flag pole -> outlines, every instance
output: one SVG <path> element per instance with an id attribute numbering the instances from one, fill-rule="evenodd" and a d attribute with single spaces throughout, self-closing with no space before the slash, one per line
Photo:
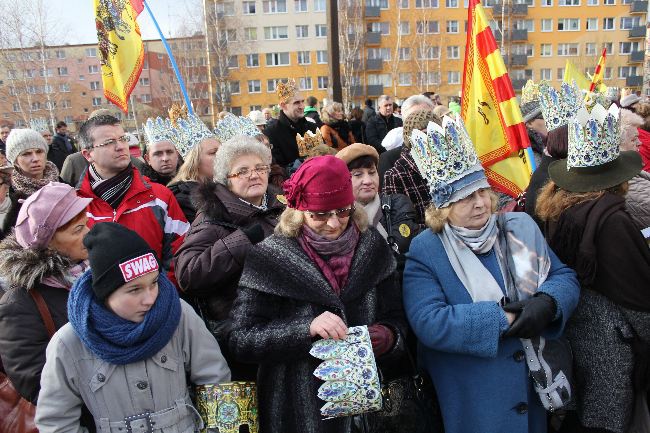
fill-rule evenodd
<path id="1" fill-rule="evenodd" d="M 601 71 L 604 65 L 606 57 L 607 50 L 606 46 L 603 50 L 600 58 L 594 72 L 594 76 L 593 76 L 589 91 L 593 93 L 595 89 L 597 84 L 598 78 L 601 74 Z"/>
<path id="2" fill-rule="evenodd" d="M 191 102 L 189 97 L 187 91 L 184 81 L 181 75 L 174 57 L 170 47 L 160 27 L 151 10 L 148 5 L 147 1 L 142 1 L 157 30 L 170 60 L 173 69 L 180 86 L 189 114 L 194 114 Z"/>

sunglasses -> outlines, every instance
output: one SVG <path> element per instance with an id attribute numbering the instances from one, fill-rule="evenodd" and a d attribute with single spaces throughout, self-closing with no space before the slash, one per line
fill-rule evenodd
<path id="1" fill-rule="evenodd" d="M 354 206 L 350 207 L 326 212 L 321 212 L 305 211 L 314 221 L 323 222 L 328 221 L 331 217 L 335 216 L 339 219 L 343 219 L 352 216 L 355 210 Z"/>

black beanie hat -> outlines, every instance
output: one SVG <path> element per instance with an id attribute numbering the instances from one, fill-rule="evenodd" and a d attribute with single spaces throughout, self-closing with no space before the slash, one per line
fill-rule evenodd
<path id="1" fill-rule="evenodd" d="M 111 222 L 96 223 L 83 239 L 83 243 L 87 249 L 92 276 L 92 287 L 96 297 L 103 302 L 110 294 L 126 283 L 141 276 L 159 269 L 159 264 L 154 252 L 145 240 L 135 232 L 119 224 Z"/>

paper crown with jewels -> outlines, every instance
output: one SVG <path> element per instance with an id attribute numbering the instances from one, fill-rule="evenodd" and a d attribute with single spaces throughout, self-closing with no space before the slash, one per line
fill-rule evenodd
<path id="1" fill-rule="evenodd" d="M 164 141 L 169 141 L 174 144 L 174 146 L 178 147 L 177 143 L 178 139 L 176 130 L 172 125 L 170 119 L 163 119 L 160 117 L 154 118 L 156 119 L 149 118 L 143 126 L 144 133 L 148 144 L 151 144 Z"/>
<path id="2" fill-rule="evenodd" d="M 46 119 L 40 118 L 34 118 L 30 119 L 30 128 L 38 132 L 49 131 L 49 125 Z"/>
<path id="3" fill-rule="evenodd" d="M 539 87 L 541 83 L 550 84 L 546 81 L 541 81 L 540 83 L 536 83 L 532 80 L 528 80 L 522 89 L 520 103 L 525 104 L 531 102 L 539 102 Z"/>
<path id="4" fill-rule="evenodd" d="M 250 118 L 242 116 L 237 116 L 231 113 L 227 113 L 224 118 L 218 121 L 214 129 L 214 133 L 217 139 L 222 143 L 229 140 L 236 135 L 243 135 L 253 137 L 261 134 L 259 129 Z"/>
<path id="5" fill-rule="evenodd" d="M 279 80 L 276 85 L 276 93 L 280 102 L 285 103 L 295 96 L 297 89 L 296 81 L 293 79 L 289 79 L 285 82 Z"/>
<path id="6" fill-rule="evenodd" d="M 598 102 L 590 108 L 587 104 L 583 103 L 568 124 L 568 142 L 567 169 L 578 167 L 591 167 L 605 164 L 617 158 L 619 154 L 621 128 L 620 121 L 620 111 L 616 105 L 611 105 L 608 110 Z"/>
<path id="7" fill-rule="evenodd" d="M 169 110 L 170 117 L 169 120 L 174 129 L 176 140 L 174 143 L 177 149 L 183 158 L 188 154 L 191 149 L 203 140 L 207 138 L 215 138 L 214 134 L 203 122 L 199 117 L 193 114 L 188 114 L 187 108 L 174 104 Z"/>
<path id="8" fill-rule="evenodd" d="M 420 173 L 430 186 L 430 195 L 437 208 L 445 207 L 468 196 L 480 188 L 489 188 L 486 176 L 475 151 L 474 146 L 464 126 L 462 120 L 444 116 L 442 120 L 442 127 L 433 121 L 428 123 L 426 133 L 417 129 L 413 130 L 411 134 L 411 141 L 412 145 L 410 153 L 414 160 Z"/>
<path id="9" fill-rule="evenodd" d="M 559 92 L 546 82 L 540 82 L 539 87 L 539 99 L 542 112 L 548 130 L 550 131 L 562 126 L 567 125 L 570 119 L 574 116 L 582 101 L 583 97 L 582 93 L 575 84 L 562 83 Z"/>
<path id="10" fill-rule="evenodd" d="M 296 134 L 296 141 L 300 157 L 305 157 L 309 156 L 312 150 L 318 146 L 324 144 L 324 140 L 319 129 L 315 133 L 308 131 L 302 137 L 300 134 Z"/>

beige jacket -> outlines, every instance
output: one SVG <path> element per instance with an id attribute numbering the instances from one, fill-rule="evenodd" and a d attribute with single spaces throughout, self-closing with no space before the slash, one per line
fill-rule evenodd
<path id="1" fill-rule="evenodd" d="M 79 423 L 82 404 L 86 405 L 94 418 L 98 433 L 152 432 L 157 433 L 188 433 L 198 431 L 202 424 L 189 398 L 186 371 L 192 384 L 224 383 L 230 380 L 230 371 L 215 339 L 206 328 L 203 322 L 188 304 L 181 300 L 182 312 L 178 328 L 167 345 L 154 356 L 146 360 L 124 365 L 109 364 L 96 356 L 82 343 L 69 323 L 60 329 L 54 336 L 48 346 L 46 354 L 47 358 L 41 377 L 41 387 L 36 414 L 36 424 L 40 433 L 87 432 Z"/>

